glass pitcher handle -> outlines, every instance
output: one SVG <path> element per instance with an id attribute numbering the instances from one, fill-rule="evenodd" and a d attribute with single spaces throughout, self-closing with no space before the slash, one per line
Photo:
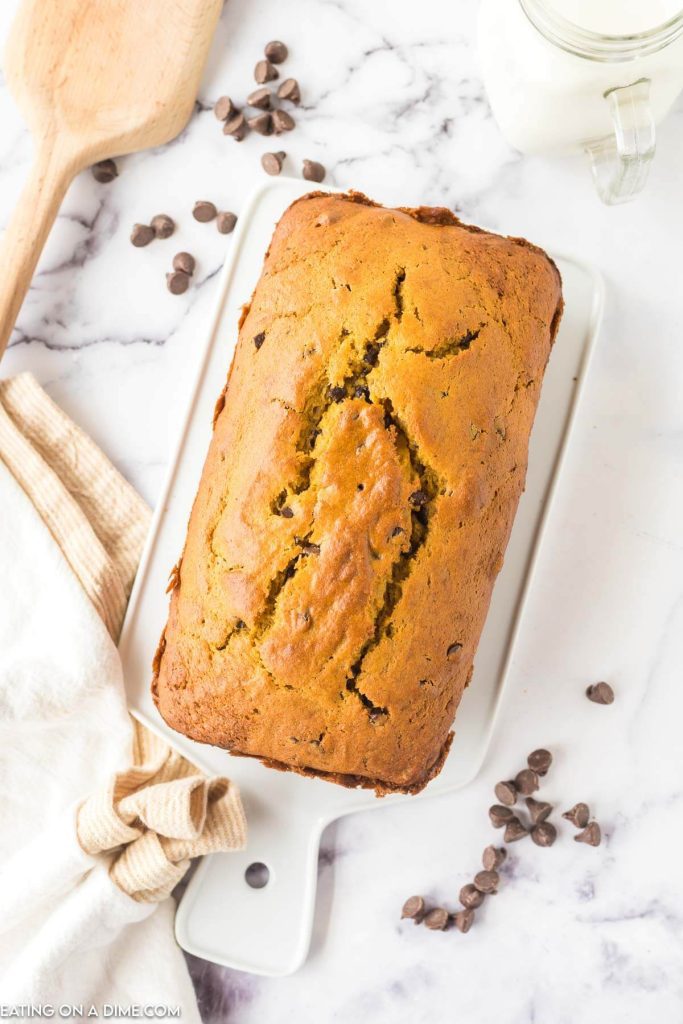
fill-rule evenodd
<path id="1" fill-rule="evenodd" d="M 614 204 L 628 201 L 641 191 L 646 181 L 650 163 L 655 153 L 655 127 L 649 100 L 649 79 L 641 79 L 628 86 L 616 87 L 605 93 L 605 99 L 609 105 L 614 128 L 614 135 L 586 145 L 586 150 L 591 160 L 593 176 L 600 198 L 607 204 Z"/>

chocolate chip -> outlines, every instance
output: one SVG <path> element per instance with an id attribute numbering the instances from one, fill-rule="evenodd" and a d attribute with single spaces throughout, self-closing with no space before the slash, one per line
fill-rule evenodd
<path id="1" fill-rule="evenodd" d="M 279 77 L 279 72 L 272 62 L 267 59 L 263 59 L 257 62 L 254 71 L 254 78 L 257 83 L 262 85 Z"/>
<path id="2" fill-rule="evenodd" d="M 229 96 L 221 96 L 216 102 L 214 106 L 214 113 L 217 119 L 222 122 L 226 122 L 236 114 L 237 114 L 237 110 Z"/>
<path id="3" fill-rule="evenodd" d="M 234 229 L 237 222 L 237 217 L 234 213 L 227 211 L 220 211 L 217 216 L 217 228 L 220 234 L 230 234 Z"/>
<path id="4" fill-rule="evenodd" d="M 453 642 L 447 649 L 446 656 L 447 654 L 447 659 L 452 660 L 457 656 L 463 645 L 458 642 Z"/>
<path id="5" fill-rule="evenodd" d="M 133 227 L 130 238 L 131 243 L 136 247 L 146 247 L 155 237 L 154 229 L 150 226 L 136 223 Z"/>
<path id="6" fill-rule="evenodd" d="M 271 135 L 273 131 L 273 124 L 271 114 L 267 112 L 263 112 L 257 116 L 247 119 L 248 126 L 259 134 L 266 136 Z"/>
<path id="7" fill-rule="evenodd" d="M 591 821 L 581 832 L 574 836 L 575 841 L 596 847 L 600 845 L 601 841 L 601 832 L 599 824 L 595 821 Z"/>
<path id="8" fill-rule="evenodd" d="M 303 162 L 302 175 L 305 180 L 313 181 L 319 183 L 324 180 L 326 173 L 324 166 L 318 162 L 306 159 Z"/>
<path id="9" fill-rule="evenodd" d="M 277 39 L 272 41 L 268 42 L 264 48 L 264 53 L 267 59 L 274 64 L 279 64 L 285 61 L 288 55 L 288 50 L 285 44 Z"/>
<path id="10" fill-rule="evenodd" d="M 467 908 L 467 909 L 458 912 L 453 915 L 453 921 L 455 926 L 458 931 L 464 934 L 469 931 L 474 921 L 475 915 L 472 909 Z"/>
<path id="11" fill-rule="evenodd" d="M 277 96 L 282 100 L 287 100 L 297 105 L 299 104 L 301 98 L 299 85 L 297 80 L 293 78 L 288 78 L 281 83 L 277 91 Z"/>
<path id="12" fill-rule="evenodd" d="M 247 101 L 248 105 L 255 108 L 263 110 L 270 110 L 272 106 L 272 92 L 267 88 L 261 88 L 254 91 L 248 96 Z"/>
<path id="13" fill-rule="evenodd" d="M 406 900 L 403 906 L 401 914 L 401 919 L 410 918 L 417 924 L 421 922 L 425 915 L 425 902 L 422 896 L 412 896 Z"/>
<path id="14" fill-rule="evenodd" d="M 424 490 L 418 489 L 413 492 L 409 495 L 408 500 L 412 507 L 416 509 L 422 508 L 428 502 L 428 496 Z"/>
<path id="15" fill-rule="evenodd" d="M 165 214 L 154 215 L 151 221 L 150 225 L 154 231 L 156 239 L 166 239 L 172 236 L 175 230 L 175 223 L 171 217 Z"/>
<path id="16" fill-rule="evenodd" d="M 354 396 L 357 398 L 362 398 L 369 401 L 370 395 L 369 387 L 366 385 L 357 385 L 354 391 Z"/>
<path id="17" fill-rule="evenodd" d="M 338 386 L 334 386 L 329 389 L 329 396 L 332 401 L 336 403 L 341 402 L 346 396 L 346 392 L 344 387 Z"/>
<path id="18" fill-rule="evenodd" d="M 432 930 L 445 930 L 448 926 L 450 918 L 448 912 L 443 908 L 434 908 L 427 913 L 424 919 L 424 923 L 426 927 Z"/>
<path id="19" fill-rule="evenodd" d="M 91 172 L 95 180 L 99 183 L 107 184 L 114 180 L 118 175 L 118 169 L 116 163 L 111 159 L 106 159 L 95 164 L 91 168 Z"/>
<path id="20" fill-rule="evenodd" d="M 614 692 L 611 686 L 605 682 L 599 682 L 589 686 L 586 691 L 586 695 L 592 702 L 603 705 L 609 705 L 613 703 L 614 699 Z"/>
<path id="21" fill-rule="evenodd" d="M 194 257 L 188 252 L 180 251 L 173 258 L 172 265 L 174 270 L 181 271 L 190 276 L 194 273 L 196 263 Z"/>
<path id="22" fill-rule="evenodd" d="M 528 830 L 516 816 L 512 816 L 506 826 L 504 837 L 505 842 L 508 843 L 514 842 L 523 838 L 528 834 Z"/>
<path id="23" fill-rule="evenodd" d="M 185 293 L 189 287 L 190 279 L 189 275 L 182 271 L 177 270 L 166 275 L 166 280 L 168 289 L 172 294 L 177 295 Z"/>
<path id="24" fill-rule="evenodd" d="M 531 838 L 536 845 L 543 847 L 548 847 L 552 846 L 556 839 L 557 835 L 557 831 L 554 825 L 546 820 L 533 826 L 530 833 Z"/>
<path id="25" fill-rule="evenodd" d="M 510 808 L 502 805 L 493 805 L 488 809 L 489 817 L 494 828 L 500 828 L 508 824 L 513 820 L 517 820 Z"/>
<path id="26" fill-rule="evenodd" d="M 285 518 L 289 519 L 293 518 L 294 514 L 293 510 L 288 506 L 284 506 L 280 511 L 280 515 Z"/>
<path id="27" fill-rule="evenodd" d="M 495 794 L 500 803 L 509 806 L 513 806 L 517 800 L 517 790 L 514 782 L 510 780 L 498 782 L 494 788 Z"/>
<path id="28" fill-rule="evenodd" d="M 265 332 L 260 332 L 253 337 L 253 342 L 257 350 L 261 347 L 264 342 L 266 337 Z"/>
<path id="29" fill-rule="evenodd" d="M 320 554 L 321 549 L 319 544 L 311 543 L 301 541 L 297 541 L 300 545 L 302 549 L 303 555 L 316 555 Z"/>
<path id="30" fill-rule="evenodd" d="M 283 110 L 279 109 L 274 111 L 272 116 L 274 133 L 278 135 L 291 130 L 295 128 L 295 121 L 289 113 Z"/>
<path id="31" fill-rule="evenodd" d="M 531 797 L 527 797 L 525 802 L 529 812 L 531 820 L 533 824 L 539 824 L 547 819 L 553 809 L 551 804 L 543 801 L 538 801 Z"/>
<path id="32" fill-rule="evenodd" d="M 503 864 L 508 853 L 504 847 L 498 848 L 493 845 L 489 845 L 484 849 L 482 856 L 482 863 L 484 868 L 490 871 L 495 870 Z"/>
<path id="33" fill-rule="evenodd" d="M 527 768 L 518 773 L 514 780 L 518 791 L 523 795 L 530 795 L 539 788 L 539 780 L 536 772 Z"/>
<path id="34" fill-rule="evenodd" d="M 370 366 L 375 366 L 377 363 L 380 346 L 376 344 L 369 344 L 365 351 L 362 358 L 364 363 Z"/>
<path id="35" fill-rule="evenodd" d="M 192 213 L 194 218 L 199 222 L 204 223 L 212 221 L 217 216 L 217 208 L 212 202 L 203 200 L 195 202 Z"/>
<path id="36" fill-rule="evenodd" d="M 459 895 L 460 903 L 466 908 L 471 909 L 475 909 L 483 903 L 485 896 L 484 892 L 479 890 L 474 884 L 468 883 L 461 888 Z"/>
<path id="37" fill-rule="evenodd" d="M 392 529 L 391 537 L 393 538 L 401 534 L 405 533 L 405 531 L 402 527 L 398 526 L 397 526 Z"/>
<path id="38" fill-rule="evenodd" d="M 583 829 L 587 826 L 590 816 L 589 806 L 585 803 L 579 802 L 570 809 L 562 814 L 562 817 L 572 823 L 575 827 Z"/>
<path id="39" fill-rule="evenodd" d="M 248 130 L 248 126 L 245 118 L 242 113 L 236 113 L 225 122 L 223 130 L 224 134 L 231 136 L 236 141 L 242 141 L 246 135 Z"/>
<path id="40" fill-rule="evenodd" d="M 473 882 L 476 889 L 485 894 L 491 894 L 496 892 L 499 884 L 499 874 L 494 870 L 482 870 L 475 875 Z"/>
<path id="41" fill-rule="evenodd" d="M 528 767 L 534 771 L 540 776 L 545 776 L 551 765 L 553 760 L 552 755 L 547 749 L 539 748 L 528 755 L 527 760 Z"/>
<path id="42" fill-rule="evenodd" d="M 270 152 L 263 154 L 261 158 L 261 164 L 266 173 L 272 176 L 280 175 L 286 155 L 282 150 L 274 153 Z"/>

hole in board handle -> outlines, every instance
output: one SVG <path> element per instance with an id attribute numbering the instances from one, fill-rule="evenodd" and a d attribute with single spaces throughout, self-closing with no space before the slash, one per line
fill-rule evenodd
<path id="1" fill-rule="evenodd" d="M 245 872 L 245 879 L 247 883 L 251 888 L 258 889 L 265 887 L 269 883 L 270 873 L 269 869 L 263 862 L 254 862 L 248 866 Z"/>

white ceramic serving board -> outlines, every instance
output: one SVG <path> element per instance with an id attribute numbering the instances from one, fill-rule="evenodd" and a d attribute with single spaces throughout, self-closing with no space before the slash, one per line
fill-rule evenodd
<path id="1" fill-rule="evenodd" d="M 309 947 L 314 910 L 319 840 L 326 823 L 351 812 L 408 800 L 423 799 L 462 787 L 476 775 L 485 755 L 504 684 L 514 636 L 567 430 L 602 314 L 603 288 L 600 275 L 572 259 L 556 257 L 564 281 L 565 313 L 546 376 L 531 443 L 528 479 L 476 658 L 474 676 L 458 710 L 454 744 L 441 774 L 417 797 L 391 796 L 379 801 L 371 791 L 346 789 L 331 783 L 265 768 L 258 760 L 234 757 L 221 749 L 199 744 L 169 730 L 155 709 L 150 693 L 152 658 L 167 615 L 166 580 L 183 547 L 187 522 L 209 441 L 215 400 L 224 383 L 236 339 L 240 308 L 252 294 L 275 223 L 292 200 L 310 190 L 306 182 L 283 180 L 266 185 L 254 194 L 239 222 L 230 258 L 224 267 L 214 322 L 199 358 L 201 362 L 167 482 L 160 499 L 131 598 L 120 644 L 129 703 L 133 713 L 208 773 L 227 774 L 240 785 L 250 832 L 246 851 L 205 858 L 192 878 L 176 916 L 176 935 L 181 946 L 199 957 L 250 972 L 274 975 L 290 974 L 303 963 Z M 255 861 L 265 864 L 271 873 L 266 887 L 255 889 L 246 883 L 245 870 Z"/>

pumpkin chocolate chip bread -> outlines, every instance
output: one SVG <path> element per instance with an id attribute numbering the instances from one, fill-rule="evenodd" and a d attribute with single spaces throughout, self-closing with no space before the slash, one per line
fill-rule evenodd
<path id="1" fill-rule="evenodd" d="M 525 477 L 528 441 L 543 375 L 562 309 L 560 274 L 546 254 L 523 240 L 505 238 L 463 225 L 446 209 L 385 209 L 358 195 L 312 194 L 292 204 L 275 231 L 255 293 L 242 318 L 234 362 L 216 408 L 214 430 L 180 563 L 172 575 L 169 618 L 155 659 L 153 693 L 166 723 L 188 736 L 279 767 L 385 792 L 417 792 L 440 770 L 449 747 L 455 711 L 465 688 Z"/>

